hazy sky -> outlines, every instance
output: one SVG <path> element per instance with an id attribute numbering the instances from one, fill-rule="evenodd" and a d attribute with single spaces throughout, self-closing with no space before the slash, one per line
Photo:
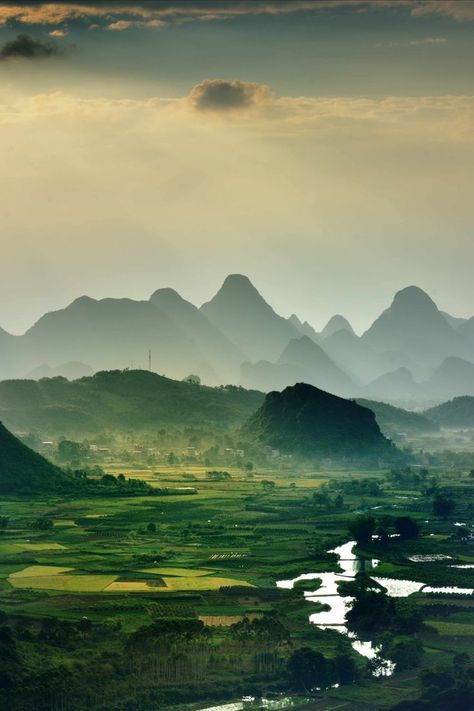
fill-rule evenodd
<path id="1" fill-rule="evenodd" d="M 149 1 L 36 3 L 0 2 L 0 181 L 1 188 L 0 325 L 16 334 L 26 329 L 45 311 L 62 307 L 79 295 L 147 298 L 157 287 L 172 286 L 195 304 L 209 299 L 229 272 L 245 272 L 280 314 L 296 313 L 318 328 L 336 311 L 345 314 L 360 331 L 389 303 L 395 290 L 412 283 L 426 289 L 441 307 L 463 317 L 474 315 L 474 2 L 463 0 L 264 0 Z"/>

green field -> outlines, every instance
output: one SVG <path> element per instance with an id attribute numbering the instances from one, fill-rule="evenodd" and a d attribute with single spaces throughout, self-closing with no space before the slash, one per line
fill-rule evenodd
<path id="1" fill-rule="evenodd" d="M 414 594 L 409 598 L 424 620 L 417 635 L 425 653 L 410 674 L 402 669 L 391 678 L 378 680 L 366 675 L 366 660 L 352 650 L 348 639 L 334 630 L 323 631 L 308 623 L 308 616 L 321 608 L 304 600 L 303 591 L 318 591 L 318 578 L 297 586 L 294 591 L 278 590 L 276 580 L 338 569 L 325 552 L 350 539 L 348 523 L 362 511 L 379 517 L 412 516 L 421 526 L 418 539 L 364 546 L 363 555 L 380 560 L 376 576 L 413 580 L 434 586 L 469 586 L 472 570 L 450 567 L 474 560 L 471 544 L 460 541 L 455 521 L 472 521 L 472 484 L 462 471 L 439 470 L 437 474 L 453 491 L 457 502 L 455 513 L 447 517 L 432 517 L 430 501 L 419 489 L 391 483 L 383 471 L 320 471 L 261 469 L 248 478 L 241 470 L 231 468 L 229 481 L 208 481 L 204 467 L 193 467 L 195 494 L 106 498 L 11 498 L 3 501 L 1 513 L 10 523 L 0 534 L 0 611 L 18 636 L 17 650 L 29 669 L 24 694 L 31 691 L 46 668 L 53 677 L 58 669 L 68 669 L 69 688 L 74 690 L 74 711 L 171 708 L 202 708 L 214 701 L 239 698 L 249 689 L 278 692 L 283 687 L 287 660 L 297 648 L 308 646 L 333 661 L 342 651 L 355 661 L 358 683 L 340 686 L 300 708 L 380 711 L 419 694 L 418 669 L 451 663 L 453 655 L 470 651 L 474 630 L 472 597 Z M 197 643 L 183 637 L 178 646 L 189 661 L 178 681 L 169 670 L 149 667 L 149 641 L 134 646 L 134 636 L 173 620 L 200 620 L 209 632 Z M 184 479 L 182 466 L 160 470 L 135 470 L 134 475 L 174 488 Z M 265 635 L 242 643 L 233 628 L 245 619 L 272 621 Z M 350 483 L 354 478 L 381 482 L 378 494 L 359 493 Z M 90 693 L 105 672 L 109 682 L 98 703 Z M 415 563 L 410 556 L 450 556 L 440 561 Z M 37 530 L 31 523 L 43 517 L 53 520 L 48 530 Z M 333 502 L 339 490 L 344 502 L 338 510 L 323 501 L 326 494 Z M 55 693 L 70 709 L 69 691 L 60 685 Z M 275 482 L 271 489 L 261 484 L 268 479 Z M 313 498 L 314 492 L 323 492 L 323 499 Z M 130 706 L 125 705 L 132 698 L 141 700 Z M 204 703 L 197 702 L 197 686 Z M 284 629 L 283 638 L 271 637 Z M 122 468 L 111 464 L 114 473 Z"/>

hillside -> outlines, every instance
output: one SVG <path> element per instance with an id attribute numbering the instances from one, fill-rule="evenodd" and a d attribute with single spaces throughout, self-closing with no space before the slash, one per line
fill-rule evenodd
<path id="1" fill-rule="evenodd" d="M 225 388 L 212 388 L 169 379 L 148 371 L 134 370 L 130 371 L 101 371 L 92 376 L 70 382 L 63 378 L 44 379 L 39 381 L 27 380 L 13 380 L 0 382 L 0 417 L 11 429 L 26 431 L 35 430 L 53 435 L 73 433 L 89 434 L 108 429 L 132 430 L 136 431 L 164 425 L 212 424 L 218 426 L 241 425 L 262 402 L 263 394 L 231 386 Z"/>
<path id="2" fill-rule="evenodd" d="M 262 444 L 278 449 L 283 453 L 295 455 L 308 459 L 325 457 L 354 460 L 361 459 L 390 458 L 396 455 L 396 451 L 391 444 L 382 434 L 372 411 L 350 400 L 346 400 L 304 383 L 299 383 L 280 392 L 272 392 L 267 395 L 261 407 L 249 420 L 243 428 L 244 433 Z"/>
<path id="3" fill-rule="evenodd" d="M 4 494 L 17 493 L 26 493 L 36 491 L 46 492 L 69 488 L 73 482 L 68 475 L 22 443 L 0 422 L 0 493 Z"/>
<path id="4" fill-rule="evenodd" d="M 427 410 L 423 413 L 426 417 L 435 422 L 441 427 L 450 428 L 469 428 L 474 427 L 474 397 L 470 396 L 460 396 Z"/>
<path id="5" fill-rule="evenodd" d="M 401 409 L 385 403 L 361 398 L 357 398 L 356 402 L 362 406 L 368 408 L 374 412 L 377 422 L 382 431 L 385 435 L 390 437 L 402 433 L 412 434 L 413 435 L 437 432 L 439 429 L 438 425 L 429 418 L 428 413 L 426 415 Z"/>

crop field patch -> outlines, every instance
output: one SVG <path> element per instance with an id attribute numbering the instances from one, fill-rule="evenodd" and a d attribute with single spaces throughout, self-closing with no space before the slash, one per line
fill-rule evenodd
<path id="1" fill-rule="evenodd" d="M 143 592 L 158 591 L 163 588 L 160 586 L 155 586 L 146 581 L 116 581 L 112 582 L 104 588 L 104 592 L 119 592 L 123 593 L 132 592 Z"/>
<path id="2" fill-rule="evenodd" d="M 116 579 L 116 575 L 81 575 L 54 574 L 50 575 L 20 576 L 11 575 L 8 579 L 11 585 L 17 588 L 28 588 L 42 590 L 53 590 L 69 592 L 101 592 Z"/>
<path id="3" fill-rule="evenodd" d="M 255 587 L 246 581 L 228 578 L 203 576 L 199 577 L 164 577 L 163 579 L 168 589 L 175 591 L 212 590 L 217 590 L 221 587 L 244 586 Z"/>
<path id="4" fill-rule="evenodd" d="M 155 574 L 162 576 L 185 577 L 189 577 L 189 578 L 206 576 L 211 574 L 216 571 L 211 570 L 197 569 L 192 569 L 173 567 L 159 567 L 155 568 L 151 568 L 143 569 L 139 572 Z"/>
<path id="5" fill-rule="evenodd" d="M 19 541 L 15 543 L 0 543 L 0 553 L 7 554 L 25 551 L 62 550 L 66 549 L 66 546 L 58 543 L 35 543 Z"/>
<path id="6" fill-rule="evenodd" d="M 38 565 L 32 565 L 34 566 L 29 566 L 20 571 L 11 574 L 10 577 L 15 579 L 37 577 L 42 577 L 59 575 L 63 573 L 67 573 L 73 570 L 73 568 L 67 567 L 48 566 Z"/>
<path id="7" fill-rule="evenodd" d="M 455 622 L 436 621 L 429 621 L 429 626 L 434 627 L 440 635 L 453 637 L 462 636 L 474 637 L 474 624 L 468 624 Z"/>

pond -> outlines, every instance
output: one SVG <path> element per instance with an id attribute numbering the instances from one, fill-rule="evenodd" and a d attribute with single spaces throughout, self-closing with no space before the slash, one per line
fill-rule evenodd
<path id="1" fill-rule="evenodd" d="M 390 675 L 394 669 L 394 664 L 388 660 L 383 660 L 379 655 L 380 650 L 371 643 L 359 640 L 346 626 L 346 615 L 352 604 L 354 598 L 341 596 L 338 591 L 338 582 L 352 580 L 359 571 L 373 571 L 380 561 L 376 559 L 363 559 L 355 555 L 354 550 L 356 541 L 349 541 L 331 551 L 338 556 L 338 563 L 343 573 L 326 572 L 320 573 L 304 573 L 294 579 L 277 581 L 277 587 L 291 590 L 297 582 L 320 579 L 321 585 L 316 591 L 312 590 L 303 591 L 306 601 L 323 604 L 329 608 L 309 615 L 309 622 L 316 625 L 321 629 L 331 628 L 350 637 L 353 649 L 368 659 L 378 659 L 379 665 L 376 675 Z M 374 581 L 383 586 L 390 597 L 406 597 L 416 592 L 472 595 L 473 588 L 445 587 L 433 587 L 417 581 L 371 576 Z M 419 562 L 427 562 L 433 559 L 447 561 L 452 559 L 448 556 L 420 556 L 411 557 Z"/>
<path id="2" fill-rule="evenodd" d="M 361 641 L 346 627 L 346 615 L 352 604 L 353 598 L 348 596 L 342 597 L 338 591 L 338 582 L 353 580 L 358 572 L 366 571 L 368 572 L 376 568 L 380 561 L 376 559 L 363 559 L 355 555 L 354 550 L 356 541 L 349 541 L 328 552 L 334 552 L 338 557 L 338 563 L 343 573 L 326 572 L 320 573 L 305 573 L 291 580 L 277 581 L 277 587 L 285 589 L 292 589 L 297 582 L 308 580 L 321 579 L 321 584 L 317 591 L 305 591 L 304 596 L 306 600 L 328 606 L 329 609 L 310 614 L 309 622 L 316 625 L 321 629 L 332 628 L 350 637 L 352 645 L 355 651 L 369 659 L 379 659 L 380 665 L 377 675 L 388 675 L 393 672 L 394 664 L 388 660 L 384 660 L 379 657 L 379 649 L 370 642 Z"/>

